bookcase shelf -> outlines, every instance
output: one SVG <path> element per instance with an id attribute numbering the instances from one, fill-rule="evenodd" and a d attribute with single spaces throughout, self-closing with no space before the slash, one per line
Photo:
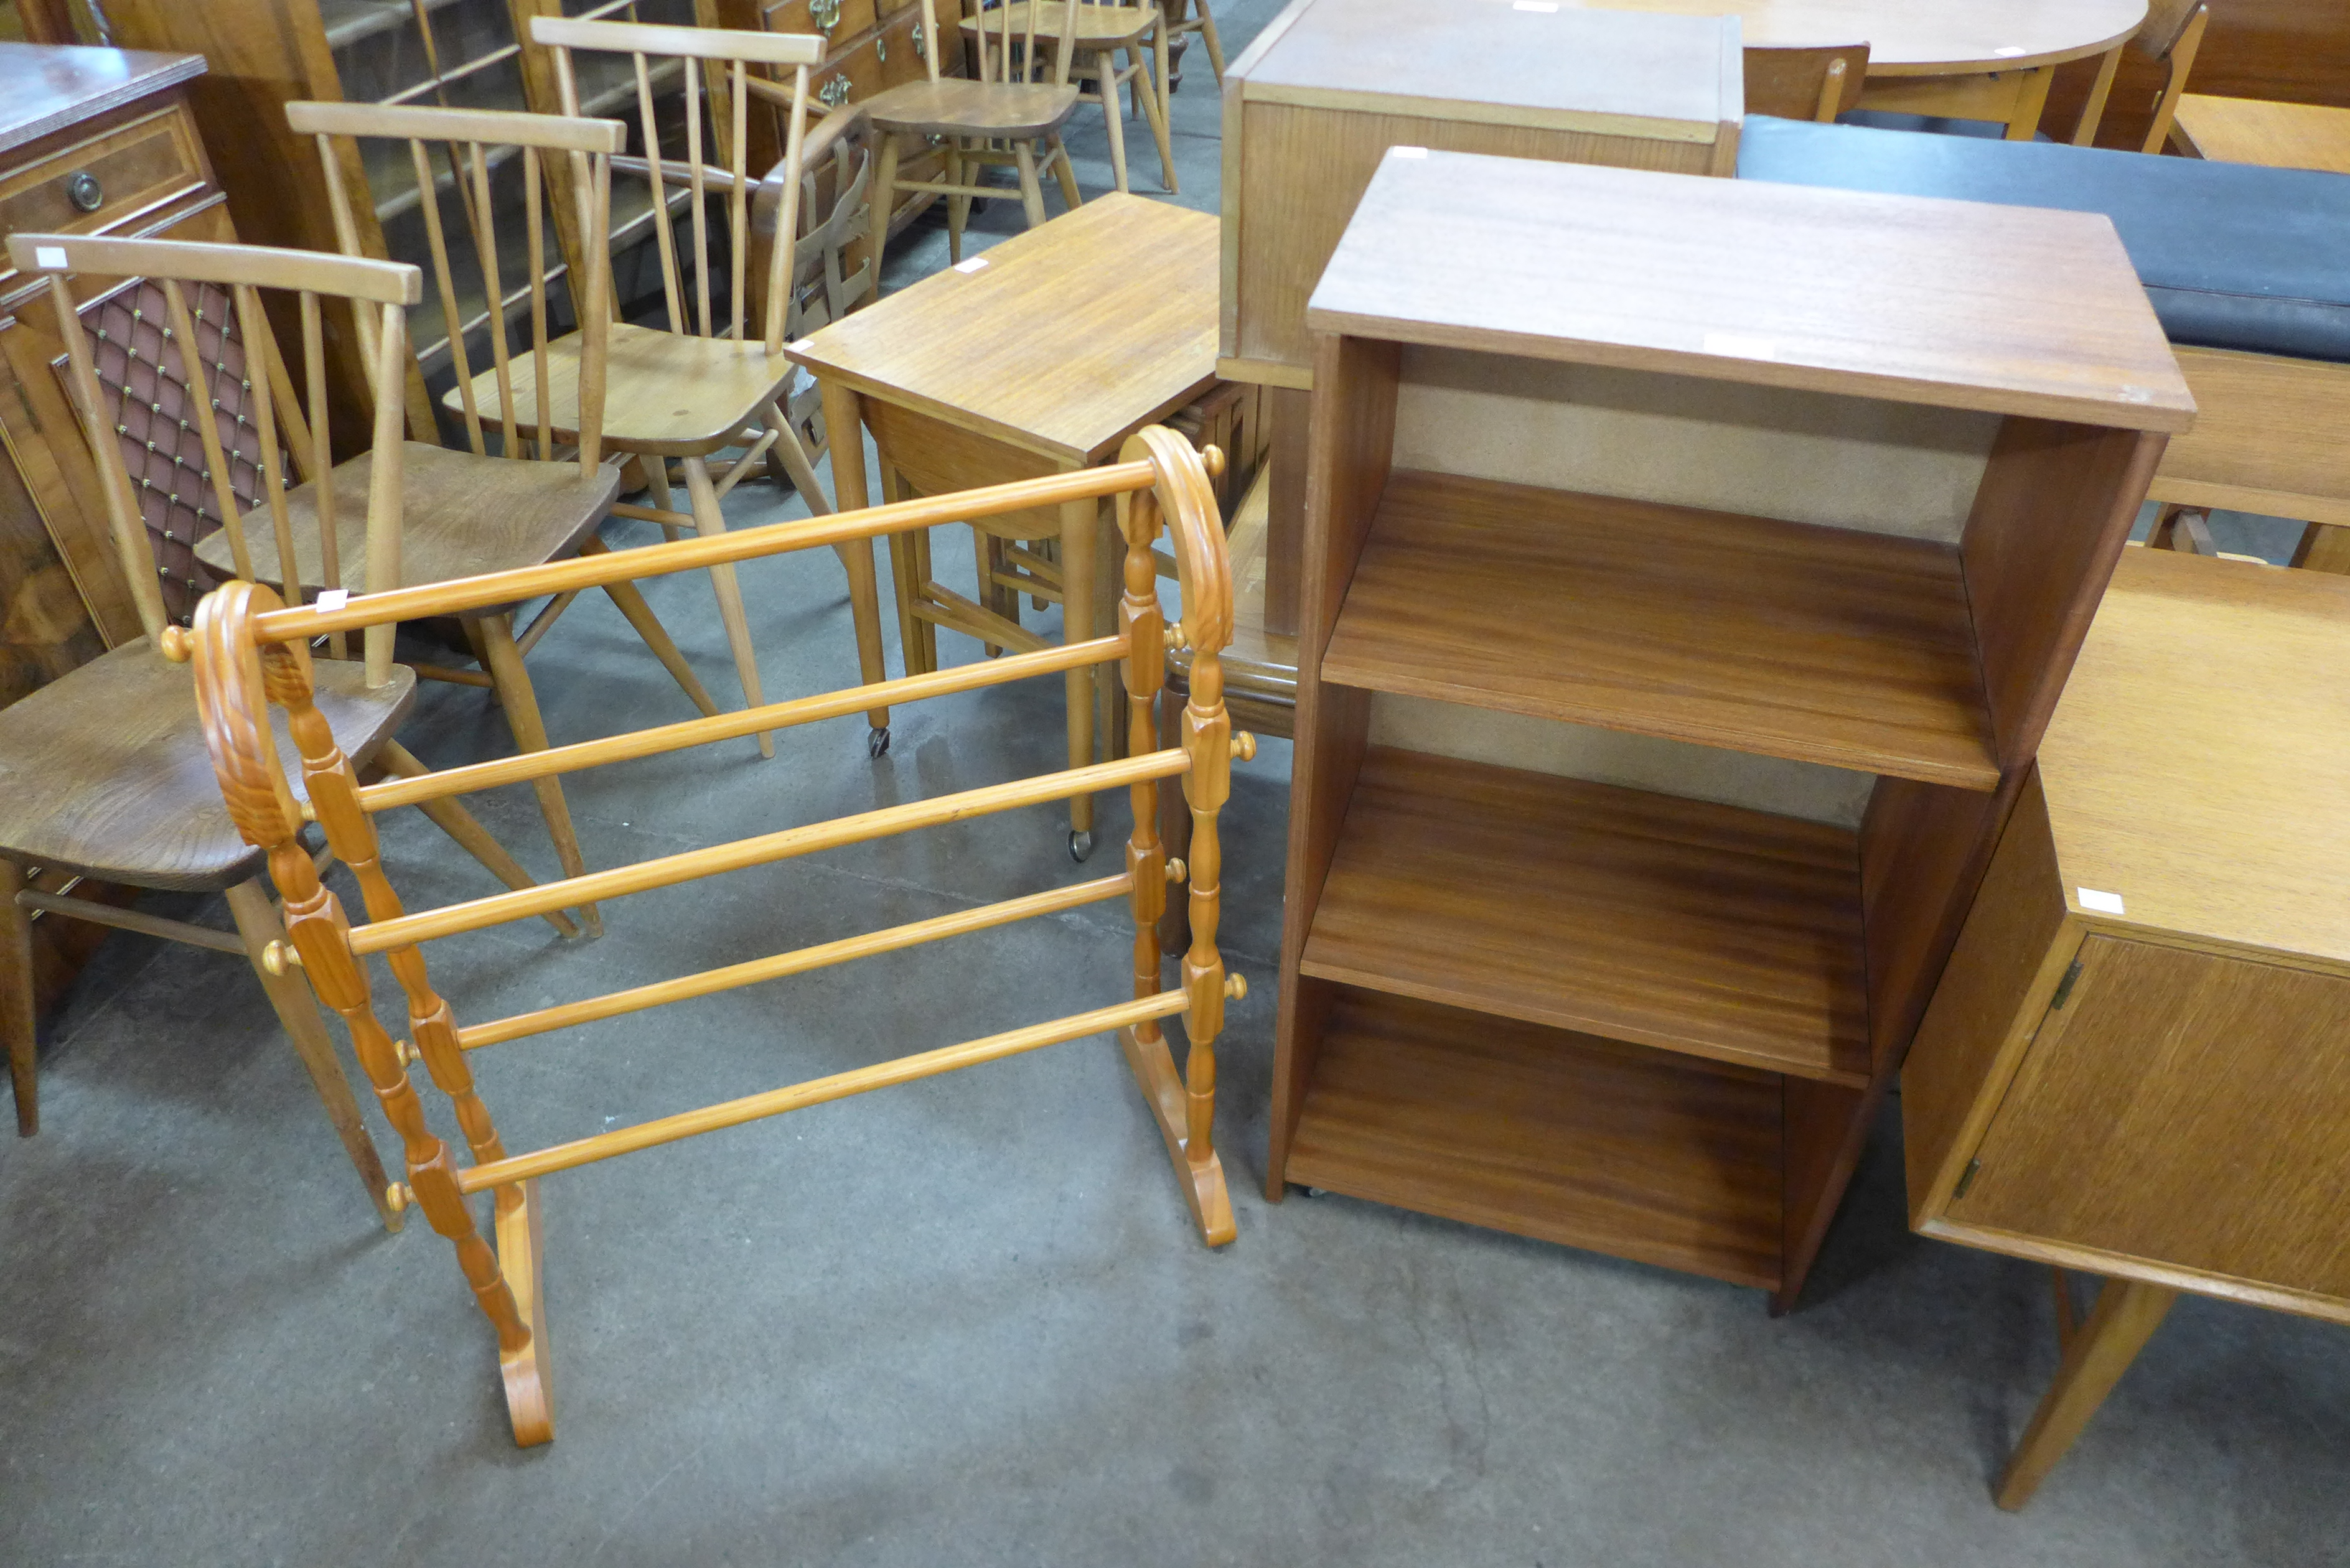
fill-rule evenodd
<path id="1" fill-rule="evenodd" d="M 1592 1037 L 1390 996 L 1346 991 L 1334 1001 L 1290 1155 L 1290 1179 L 1316 1187 L 1770 1290 L 1780 1282 L 1781 1086 L 1775 1075 L 1658 1054 Z"/>
<path id="2" fill-rule="evenodd" d="M 1305 975 L 1699 1056 L 1856 1085 L 1866 1085 L 1868 1066 L 1856 835 L 1843 828 L 1733 807 L 1440 756 L 1376 747 L 1361 768 L 1302 958 Z"/>
<path id="3" fill-rule="evenodd" d="M 1391 151 L 1374 176 L 1307 308 L 1316 345 L 1269 1199 L 1295 1181 L 1769 1290 L 1775 1311 L 1794 1304 L 2018 791 L 2165 443 L 2193 406 L 2119 242 L 2103 218 L 1447 153 Z"/>
<path id="4" fill-rule="evenodd" d="M 1994 789 L 2000 775 L 1956 545 L 1440 473 L 1398 472 L 1388 482 L 1323 659 L 1323 678 L 1343 684 L 1593 724 L 1973 789 Z"/>

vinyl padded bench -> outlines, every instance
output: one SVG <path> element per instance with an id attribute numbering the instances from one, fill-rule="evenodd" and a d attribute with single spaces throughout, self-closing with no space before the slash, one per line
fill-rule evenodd
<path id="1" fill-rule="evenodd" d="M 2036 142 L 2005 141 L 1752 117 L 1744 122 L 1739 178 L 2102 213 L 2115 223 L 2200 409 L 2194 430 L 2171 441 L 2150 496 L 2189 509 L 2229 508 L 2332 526 L 2309 530 L 2296 564 L 2350 572 L 2350 176 Z"/>

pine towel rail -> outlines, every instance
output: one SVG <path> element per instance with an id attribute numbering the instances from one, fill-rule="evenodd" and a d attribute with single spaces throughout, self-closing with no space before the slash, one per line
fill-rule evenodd
<path id="1" fill-rule="evenodd" d="M 1231 732 L 1218 657 L 1232 631 L 1231 571 L 1209 479 L 1222 459 L 1155 426 L 1130 439 L 1118 465 L 430 586 L 359 596 L 333 607 L 285 606 L 267 587 L 234 581 L 203 601 L 192 630 L 171 629 L 165 653 L 192 664 L 208 749 L 231 815 L 247 841 L 266 850 L 296 962 L 349 1031 L 357 1054 L 404 1147 L 408 1181 L 399 1189 L 448 1241 L 497 1337 L 509 1415 L 520 1446 L 551 1439 L 538 1176 L 1066 1041 L 1115 1031 L 1161 1131 L 1192 1217 L 1211 1246 L 1232 1239 L 1232 1210 L 1212 1138 L 1214 1050 L 1226 1001 L 1247 991 L 1218 953 L 1221 849 L 1217 823 L 1233 758 L 1253 755 L 1253 738 Z M 1112 661 L 1123 668 L 1130 756 L 864 813 L 580 877 L 530 891 L 557 905 L 662 887 L 829 847 L 1107 788 L 1128 788 L 1135 822 L 1121 875 L 462 1028 L 432 985 L 419 942 L 534 916 L 538 899 L 508 894 L 410 914 L 384 874 L 371 812 L 702 744 L 736 735 Z M 312 700 L 310 641 L 343 631 L 873 537 L 1003 511 L 1114 498 L 1126 547 L 1118 632 L 1052 649 L 362 787 Z M 1135 923 L 1130 1000 L 521 1154 L 509 1156 L 467 1067 L 466 1051 L 1124 896 Z M 359 883 L 368 920 L 354 926 L 298 840 L 312 817 Z M 1165 986 L 1156 929 L 1170 882 L 1187 884 L 1192 938 L 1174 986 Z M 1190 867 L 1169 860 L 1156 832 L 1159 781 L 1179 778 L 1193 821 Z M 471 1157 L 469 1168 L 429 1127 L 407 1065 L 419 1060 L 452 1105 Z M 1161 749 L 1156 707 L 1171 647 L 1191 649 L 1190 699 L 1174 742 Z M 407 1001 L 411 1041 L 396 1042 L 374 1013 L 366 956 L 381 954 Z M 1169 628 L 1156 597 L 1155 541 L 1166 526 L 1183 597 L 1179 626 Z M 285 710 L 309 801 L 296 804 L 268 721 L 272 704 Z M 1191 1048 L 1179 1075 L 1159 1021 L 1182 1015 Z M 484 1240 L 463 1200 L 484 1190 L 494 1194 L 493 1240 Z"/>

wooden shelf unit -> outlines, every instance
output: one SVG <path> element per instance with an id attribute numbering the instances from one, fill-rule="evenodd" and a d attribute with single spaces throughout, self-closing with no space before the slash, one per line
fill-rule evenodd
<path id="1" fill-rule="evenodd" d="M 2189 422 L 2193 405 L 2116 238 L 2103 218 L 1713 181 L 1427 151 L 1387 156 L 1310 303 L 1316 352 L 1288 877 L 1268 1198 L 1295 1181 L 1760 1287 L 1793 1305 L 2020 785 L 2168 435 Z"/>

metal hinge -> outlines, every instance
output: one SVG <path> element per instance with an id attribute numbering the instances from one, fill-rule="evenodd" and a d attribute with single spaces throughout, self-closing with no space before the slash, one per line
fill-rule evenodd
<path id="1" fill-rule="evenodd" d="M 2083 963 L 2076 960 L 2068 968 L 2054 992 L 2049 1005 L 2051 1011 L 2062 1008 L 2065 1003 L 2075 983 L 2083 972 Z"/>
<path id="2" fill-rule="evenodd" d="M 1953 1200 L 1964 1199 L 1981 1168 L 1981 1162 L 1980 1158 L 1970 1160 L 1955 1186 L 1952 1194 Z"/>

